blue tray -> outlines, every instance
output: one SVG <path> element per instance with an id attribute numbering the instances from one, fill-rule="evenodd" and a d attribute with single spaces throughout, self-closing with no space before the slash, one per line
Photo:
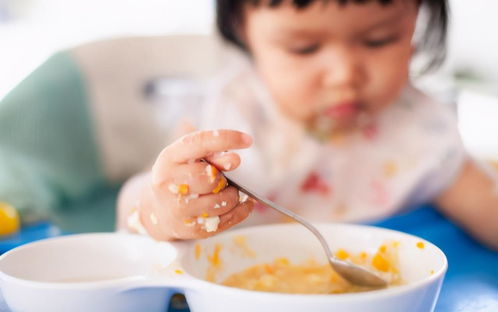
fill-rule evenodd
<path id="1" fill-rule="evenodd" d="M 1 254 L 11 249 L 24 244 L 38 240 L 52 237 L 59 236 L 63 234 L 61 230 L 56 226 L 49 222 L 40 222 L 28 226 L 24 226 L 21 231 L 13 235 L 5 237 L 0 237 L 0 254 Z"/>

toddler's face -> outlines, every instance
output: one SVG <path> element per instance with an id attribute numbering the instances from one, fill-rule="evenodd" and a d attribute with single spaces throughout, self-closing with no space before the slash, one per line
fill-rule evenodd
<path id="1" fill-rule="evenodd" d="M 374 115 L 390 104 L 398 97 L 408 78 L 410 58 L 413 50 L 411 42 L 416 22 L 418 7 L 415 0 L 394 0 L 393 3 L 384 6 L 375 1 L 370 1 L 364 4 L 356 4 L 352 1 L 344 6 L 340 6 L 336 1 L 316 1 L 300 11 L 286 1 L 274 9 L 263 4 L 258 6 L 246 5 L 244 15 L 243 37 L 254 59 L 257 68 L 277 104 L 283 113 L 291 118 L 302 122 L 312 129 L 318 128 L 332 133 L 337 130 L 354 129 L 364 117 Z"/>

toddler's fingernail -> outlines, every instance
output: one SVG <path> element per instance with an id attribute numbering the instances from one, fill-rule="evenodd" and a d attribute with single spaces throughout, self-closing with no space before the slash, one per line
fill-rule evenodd
<path id="1" fill-rule="evenodd" d="M 252 144 L 253 141 L 251 136 L 247 135 L 248 134 L 243 134 L 242 139 L 245 144 Z"/>

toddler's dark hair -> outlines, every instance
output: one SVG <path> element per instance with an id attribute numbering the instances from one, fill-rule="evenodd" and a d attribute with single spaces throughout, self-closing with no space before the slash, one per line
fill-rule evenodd
<path id="1" fill-rule="evenodd" d="M 383 5 L 389 5 L 394 0 L 217 0 L 217 24 L 218 30 L 224 39 L 247 51 L 243 42 L 239 37 L 237 33 L 241 24 L 244 5 L 248 3 L 255 5 L 263 4 L 272 7 L 277 7 L 284 2 L 288 1 L 293 4 L 296 8 L 301 9 L 305 8 L 310 4 L 317 1 L 335 1 L 342 5 L 346 5 L 351 2 L 360 4 L 372 1 L 377 1 Z M 417 0 L 423 8 L 428 9 L 428 18 L 427 23 L 422 40 L 417 47 L 418 51 L 428 53 L 430 56 L 424 71 L 426 71 L 438 68 L 444 61 L 446 54 L 446 43 L 449 15 L 449 8 L 447 0 Z"/>

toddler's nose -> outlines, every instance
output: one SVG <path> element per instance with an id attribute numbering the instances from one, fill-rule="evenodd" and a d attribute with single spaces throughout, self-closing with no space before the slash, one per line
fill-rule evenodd
<path id="1" fill-rule="evenodd" d="M 360 79 L 360 63 L 359 61 L 352 51 L 346 48 L 336 48 L 331 50 L 323 60 L 323 74 L 322 79 L 324 87 L 329 88 L 352 88 L 356 87 Z"/>

